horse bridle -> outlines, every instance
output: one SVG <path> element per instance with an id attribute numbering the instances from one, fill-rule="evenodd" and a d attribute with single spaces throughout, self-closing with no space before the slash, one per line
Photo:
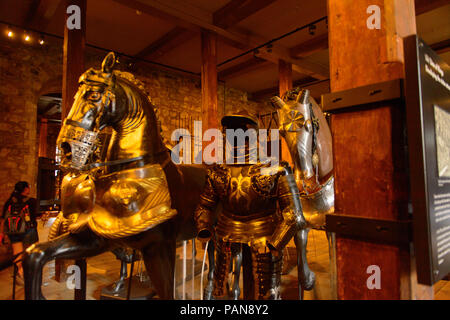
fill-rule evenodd
<path id="1" fill-rule="evenodd" d="M 105 162 L 96 162 L 86 165 L 82 169 L 83 171 L 87 171 L 91 170 L 95 168 L 105 167 L 120 166 L 127 165 L 132 163 L 141 161 L 142 162 L 140 166 L 150 163 L 157 162 L 162 159 L 160 157 L 170 151 L 166 150 L 163 150 L 159 152 L 154 154 L 147 154 L 137 157 L 125 159 L 107 161 Z M 166 166 L 169 161 L 170 157 L 166 157 L 161 165 L 162 169 Z"/>

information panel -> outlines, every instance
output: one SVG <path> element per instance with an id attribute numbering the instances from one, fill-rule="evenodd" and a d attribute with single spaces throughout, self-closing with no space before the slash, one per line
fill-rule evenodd
<path id="1" fill-rule="evenodd" d="M 410 172 L 412 210 L 414 229 L 414 245 L 416 258 L 418 281 L 423 284 L 431 285 L 450 273 L 450 67 L 431 49 L 420 39 L 416 35 L 406 38 L 404 43 L 405 53 L 406 87 L 405 86 Z"/>

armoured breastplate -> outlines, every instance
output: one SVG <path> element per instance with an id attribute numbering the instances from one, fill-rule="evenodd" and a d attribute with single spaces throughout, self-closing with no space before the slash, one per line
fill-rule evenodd
<path id="1" fill-rule="evenodd" d="M 223 210 L 219 216 L 216 228 L 217 236 L 222 240 L 234 242 L 246 243 L 265 240 L 266 237 L 270 237 L 274 231 L 276 223 L 279 219 L 276 213 L 276 186 L 278 175 L 261 175 L 261 164 L 249 165 L 217 166 L 214 171 L 213 180 L 214 187 L 220 198 L 222 204 Z"/>
<path id="2" fill-rule="evenodd" d="M 88 214 L 88 225 L 96 233 L 107 238 L 120 238 L 134 235 L 152 228 L 176 215 L 176 210 L 172 209 L 170 196 L 165 175 L 159 164 L 151 164 L 140 168 L 125 170 L 106 175 L 96 180 L 86 174 L 72 176 L 68 175 L 64 178 L 62 186 L 62 207 L 65 218 L 71 218 L 80 214 Z"/>

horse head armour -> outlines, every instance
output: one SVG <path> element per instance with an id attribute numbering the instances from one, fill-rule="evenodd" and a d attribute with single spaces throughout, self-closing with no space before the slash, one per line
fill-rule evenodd
<path id="1" fill-rule="evenodd" d="M 272 104 L 277 110 L 280 123 L 280 134 L 285 140 L 294 163 L 294 169 L 297 183 L 302 193 L 301 196 L 304 213 L 306 219 L 312 227 L 322 229 L 325 224 L 325 214 L 334 212 L 334 181 L 332 173 L 333 166 L 332 161 L 332 147 L 331 132 L 320 108 L 311 96 L 309 90 L 302 90 L 296 88 L 285 93 L 282 99 L 276 96 L 272 98 Z"/>

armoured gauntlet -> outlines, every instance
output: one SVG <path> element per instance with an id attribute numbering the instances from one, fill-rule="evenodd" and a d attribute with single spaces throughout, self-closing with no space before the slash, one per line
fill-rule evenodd
<path id="1" fill-rule="evenodd" d="M 204 189 L 200 199 L 200 201 L 195 211 L 194 216 L 197 232 L 197 238 L 201 241 L 208 241 L 212 237 L 213 231 L 213 213 L 217 205 L 218 198 L 215 194 L 209 174 Z"/>
<path id="2" fill-rule="evenodd" d="M 302 212 L 302 208 L 300 200 L 299 191 L 293 174 L 289 166 L 285 165 L 282 172 L 282 176 L 279 178 L 278 185 L 278 203 L 283 219 L 276 228 L 272 236 L 267 245 L 272 250 L 280 251 L 287 245 L 290 240 L 298 230 L 305 228 L 307 224 Z"/>

